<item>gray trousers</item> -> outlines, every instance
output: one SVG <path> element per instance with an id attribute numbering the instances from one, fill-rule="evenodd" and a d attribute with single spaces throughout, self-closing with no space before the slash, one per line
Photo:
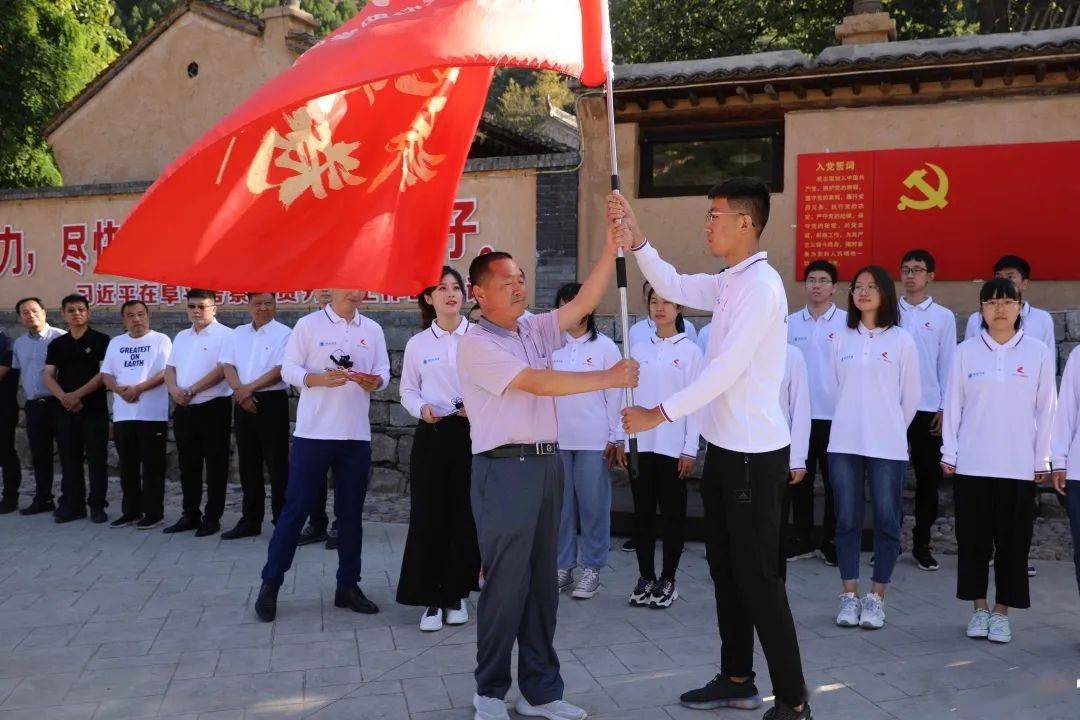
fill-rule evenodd
<path id="1" fill-rule="evenodd" d="M 557 566 L 558 534 L 563 491 L 563 469 L 559 455 L 496 459 L 475 455 L 472 466 L 471 502 L 477 529 L 484 582 L 478 605 L 477 628 L 477 695 L 504 699 L 511 685 L 511 659 L 515 638 L 518 644 L 518 686 L 524 698 L 534 706 L 562 699 L 564 690 L 558 657 L 553 645 L 558 609 Z"/>

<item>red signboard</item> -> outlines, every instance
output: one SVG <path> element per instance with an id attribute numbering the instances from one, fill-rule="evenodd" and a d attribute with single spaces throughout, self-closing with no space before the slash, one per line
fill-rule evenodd
<path id="1" fill-rule="evenodd" d="M 807 263 L 821 257 L 837 263 L 843 280 L 864 264 L 880 264 L 895 274 L 904 251 L 915 248 L 926 248 L 936 257 L 938 280 L 973 280 L 991 277 L 993 263 L 1004 254 L 1017 254 L 1030 261 L 1035 279 L 1080 280 L 1080 141 L 1068 142 L 805 154 L 798 156 L 798 186 L 796 272 L 799 277 Z"/>

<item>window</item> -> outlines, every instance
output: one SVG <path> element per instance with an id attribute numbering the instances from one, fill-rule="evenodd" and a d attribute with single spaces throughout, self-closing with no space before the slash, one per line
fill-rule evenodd
<path id="1" fill-rule="evenodd" d="M 639 192 L 640 197 L 661 197 L 705 195 L 712 186 L 729 177 L 738 176 L 756 177 L 766 183 L 772 192 L 781 192 L 783 184 L 783 136 L 781 123 L 740 126 L 729 125 L 709 128 L 642 128 L 640 143 L 641 154 Z"/>

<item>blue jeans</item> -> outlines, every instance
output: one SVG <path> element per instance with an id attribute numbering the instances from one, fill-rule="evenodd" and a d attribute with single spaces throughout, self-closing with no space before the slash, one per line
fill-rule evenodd
<path id="1" fill-rule="evenodd" d="M 611 482 L 609 473 L 605 466 L 602 451 L 570 450 L 559 450 L 564 470 L 564 488 L 559 531 L 557 563 L 559 569 L 570 569 L 577 566 L 578 554 L 578 529 L 580 524 L 581 566 L 598 569 L 606 565 L 610 541 Z"/>
<path id="2" fill-rule="evenodd" d="M 339 525 L 339 532 L 337 585 L 343 587 L 354 585 L 360 581 L 362 540 L 362 513 L 367 489 L 370 460 L 370 442 L 353 440 L 323 440 L 294 437 L 291 451 L 289 476 L 286 488 L 284 506 L 269 544 L 267 562 L 262 571 L 262 579 L 267 584 L 280 586 L 293 561 L 299 536 L 305 521 L 314 508 L 326 483 L 327 474 L 332 468 L 335 485 L 335 512 Z"/>
<path id="3" fill-rule="evenodd" d="M 859 562 L 862 538 L 865 484 L 869 485 L 872 510 L 874 518 L 874 551 L 875 561 L 872 582 L 889 584 L 900 549 L 900 535 L 902 516 L 902 492 L 907 462 L 830 452 L 828 456 L 830 477 L 836 510 L 836 551 L 842 581 L 856 581 L 859 577 Z"/>
<path id="4" fill-rule="evenodd" d="M 1077 580 L 1078 590 L 1080 590 L 1080 481 L 1069 480 L 1067 483 L 1066 506 L 1071 528 L 1073 551 L 1073 557 Z"/>

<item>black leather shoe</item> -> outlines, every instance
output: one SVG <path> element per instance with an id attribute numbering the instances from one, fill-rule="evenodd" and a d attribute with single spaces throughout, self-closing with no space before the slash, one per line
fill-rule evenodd
<path id="1" fill-rule="evenodd" d="M 0 514 L 8 514 L 18 510 L 18 501 L 16 497 L 4 497 L 0 502 Z"/>
<path id="2" fill-rule="evenodd" d="M 103 508 L 96 508 L 90 510 L 90 520 L 96 524 L 102 524 L 108 522 L 108 517 Z"/>
<path id="3" fill-rule="evenodd" d="M 260 589 L 255 605 L 255 611 L 259 619 L 265 622 L 273 622 L 276 616 L 277 599 L 279 587 L 263 583 Z"/>
<path id="4" fill-rule="evenodd" d="M 379 612 L 379 608 L 363 594 L 358 586 L 354 585 L 345 587 L 338 587 L 335 594 L 335 607 L 342 608 L 346 608 L 358 613 L 367 614 L 375 614 Z"/>
<path id="5" fill-rule="evenodd" d="M 205 517 L 195 533 L 195 537 L 206 537 L 218 533 L 221 529 L 220 521 L 205 519 Z"/>
<path id="6" fill-rule="evenodd" d="M 88 516 L 84 506 L 84 508 L 80 510 L 75 510 L 63 509 L 59 510 L 54 513 L 54 519 L 57 524 L 61 524 L 70 522 L 81 519 L 84 519 Z"/>
<path id="7" fill-rule="evenodd" d="M 35 500 L 28 506 L 20 510 L 20 514 L 28 516 L 54 511 L 57 508 L 52 500 L 42 501 Z"/>
<path id="8" fill-rule="evenodd" d="M 221 533 L 221 538 L 226 540 L 257 536 L 261 534 L 261 529 L 256 526 L 247 524 L 241 521 L 232 529 Z"/>
<path id="9" fill-rule="evenodd" d="M 297 544 L 298 546 L 302 546 L 325 541 L 327 538 L 326 528 L 318 529 L 309 524 L 301 531 Z"/>
<path id="10" fill-rule="evenodd" d="M 186 516 L 182 516 L 173 524 L 163 529 L 163 533 L 170 534 L 195 530 L 199 527 L 198 521 L 190 519 Z"/>

